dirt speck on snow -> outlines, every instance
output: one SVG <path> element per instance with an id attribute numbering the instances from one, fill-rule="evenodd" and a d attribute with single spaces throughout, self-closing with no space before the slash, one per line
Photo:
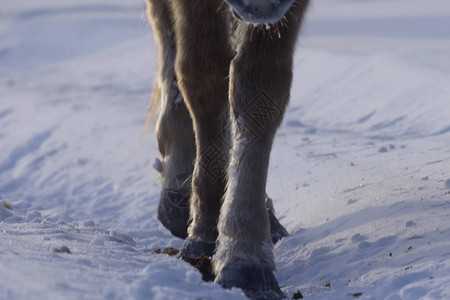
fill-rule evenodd
<path id="1" fill-rule="evenodd" d="M 299 291 L 298 291 L 293 295 L 292 299 L 303 299 L 303 296 L 301 292 Z"/>
<path id="2" fill-rule="evenodd" d="M 159 254 L 166 254 L 170 256 L 174 256 L 178 255 L 180 251 L 179 250 L 172 247 L 168 247 L 163 249 L 160 248 L 154 249 L 154 253 Z"/>
<path id="3" fill-rule="evenodd" d="M 351 293 L 350 296 L 354 298 L 358 298 L 362 296 L 364 294 L 360 292 L 357 293 Z"/>
<path id="4" fill-rule="evenodd" d="M 12 210 L 13 209 L 11 205 L 6 201 L 2 201 L 1 203 L 3 206 L 4 207 L 7 209 Z"/>
<path id="5" fill-rule="evenodd" d="M 203 254 L 201 254 L 201 255 L 195 258 L 183 258 L 183 260 L 187 262 L 200 271 L 202 275 L 202 279 L 207 282 L 209 282 L 214 281 L 215 277 L 212 271 L 211 261 L 210 257 Z"/>
<path id="6" fill-rule="evenodd" d="M 54 247 L 53 252 L 58 253 L 65 253 L 69 254 L 71 253 L 70 249 L 66 246 L 62 246 L 59 248 L 55 248 Z"/>

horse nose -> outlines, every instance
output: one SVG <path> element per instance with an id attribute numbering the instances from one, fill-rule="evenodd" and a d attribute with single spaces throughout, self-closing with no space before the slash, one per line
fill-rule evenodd
<path id="1" fill-rule="evenodd" d="M 294 2 L 296 0 L 274 0 L 274 2 L 276 2 L 279 9 L 283 11 L 284 11 L 283 16 L 287 12 Z"/>
<path id="2" fill-rule="evenodd" d="M 279 21 L 284 15 L 290 7 L 295 0 L 224 0 L 229 4 L 233 10 L 234 14 L 238 16 L 239 18 L 249 22 L 258 23 L 273 23 Z"/>

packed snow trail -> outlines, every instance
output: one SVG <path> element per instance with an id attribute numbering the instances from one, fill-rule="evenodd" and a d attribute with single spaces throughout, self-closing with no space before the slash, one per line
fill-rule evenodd
<path id="1" fill-rule="evenodd" d="M 450 299 L 450 104 L 450 3 L 446 0 L 435 0 L 431 6 L 420 0 L 368 1 L 314 0 L 303 31 L 295 59 L 295 71 L 291 102 L 275 141 L 269 173 L 268 192 L 274 200 L 278 216 L 291 234 L 276 246 L 278 281 L 289 298 L 299 291 L 308 299 Z M 155 70 L 155 48 L 141 1 L 64 1 L 48 0 L 31 3 L 3 0 L 0 15 L 0 212 L 0 299 L 247 299 L 239 289 L 225 290 L 215 284 L 203 282 L 199 272 L 183 261 L 155 253 L 153 249 L 169 247 L 180 248 L 183 241 L 171 236 L 155 218 L 160 189 L 156 172 L 150 167 L 158 153 L 155 139 L 151 133 L 142 136 Z M 53 252 L 65 245 L 71 253 Z"/>

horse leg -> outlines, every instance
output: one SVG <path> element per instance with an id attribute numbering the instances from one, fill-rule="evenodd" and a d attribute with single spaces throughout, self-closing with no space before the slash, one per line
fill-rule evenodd
<path id="1" fill-rule="evenodd" d="M 176 52 L 175 32 L 173 26 L 172 14 L 166 0 L 147 0 L 147 11 L 158 47 L 158 72 L 155 80 L 152 98 L 152 104 L 153 110 L 159 103 L 160 111 L 156 126 L 156 133 L 159 149 L 162 159 L 161 164 L 157 164 L 156 168 L 161 172 L 162 189 L 158 211 L 158 218 L 174 235 L 184 239 L 187 235 L 189 212 L 190 180 L 193 170 L 193 162 L 195 158 L 195 145 L 192 121 L 188 111 L 178 87 L 174 67 Z"/>
<path id="2" fill-rule="evenodd" d="M 270 153 L 275 133 L 282 120 L 285 109 L 289 99 L 292 76 L 293 55 L 296 39 L 307 1 L 298 1 L 292 5 L 281 24 L 273 24 L 269 29 L 244 23 L 240 24 L 240 49 L 230 65 L 230 97 L 233 147 L 228 170 L 228 184 L 221 210 L 218 226 L 218 247 L 213 258 L 213 266 L 217 282 L 226 287 L 241 287 L 251 298 L 262 299 L 278 299 L 283 297 L 273 273 L 275 269 L 272 244 L 270 236 L 270 225 L 265 203 L 265 192 Z"/>
<path id="3" fill-rule="evenodd" d="M 191 223 L 188 230 L 189 237 L 185 241 L 181 255 L 188 257 L 195 257 L 203 253 L 212 256 L 217 236 L 217 221 L 219 216 L 221 201 L 225 187 L 225 176 L 229 153 L 229 143 L 227 139 L 226 124 L 228 120 L 228 82 L 229 66 L 232 54 L 229 44 L 229 14 L 223 10 L 223 0 L 170 0 L 174 18 L 177 53 L 176 57 L 175 68 L 180 88 L 187 105 L 193 121 L 197 151 L 192 179 L 192 189 L 190 211 Z"/>

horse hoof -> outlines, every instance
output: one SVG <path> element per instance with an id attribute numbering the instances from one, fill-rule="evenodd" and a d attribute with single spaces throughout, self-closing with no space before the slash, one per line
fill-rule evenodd
<path id="1" fill-rule="evenodd" d="M 285 296 L 280 289 L 277 281 L 273 273 L 270 269 L 263 266 L 257 266 L 245 264 L 244 262 L 229 263 L 224 267 L 216 277 L 215 281 L 225 288 L 229 289 L 234 287 L 241 288 L 248 298 L 253 300 L 274 299 L 274 300 L 285 299 Z"/>
<path id="2" fill-rule="evenodd" d="M 285 228 L 278 220 L 271 210 L 267 208 L 267 213 L 269 218 L 270 228 L 271 240 L 274 245 L 280 240 L 284 237 L 289 235 L 289 234 Z"/>
<path id="3" fill-rule="evenodd" d="M 274 213 L 273 201 L 266 193 L 266 208 L 270 226 L 270 232 L 272 243 L 275 244 L 284 237 L 289 235 L 288 231 L 287 231 L 283 225 L 279 222 Z"/>
<path id="4" fill-rule="evenodd" d="M 157 217 L 162 224 L 166 228 L 175 236 L 184 239 L 187 237 L 187 230 L 189 223 L 189 201 L 190 193 L 185 191 L 184 189 L 171 189 L 167 188 L 162 190 L 158 207 Z"/>
<path id="5" fill-rule="evenodd" d="M 187 237 L 184 241 L 180 256 L 183 258 L 195 258 L 199 257 L 203 255 L 210 257 L 214 254 L 215 248 L 215 243 L 202 242 L 191 237 Z"/>

